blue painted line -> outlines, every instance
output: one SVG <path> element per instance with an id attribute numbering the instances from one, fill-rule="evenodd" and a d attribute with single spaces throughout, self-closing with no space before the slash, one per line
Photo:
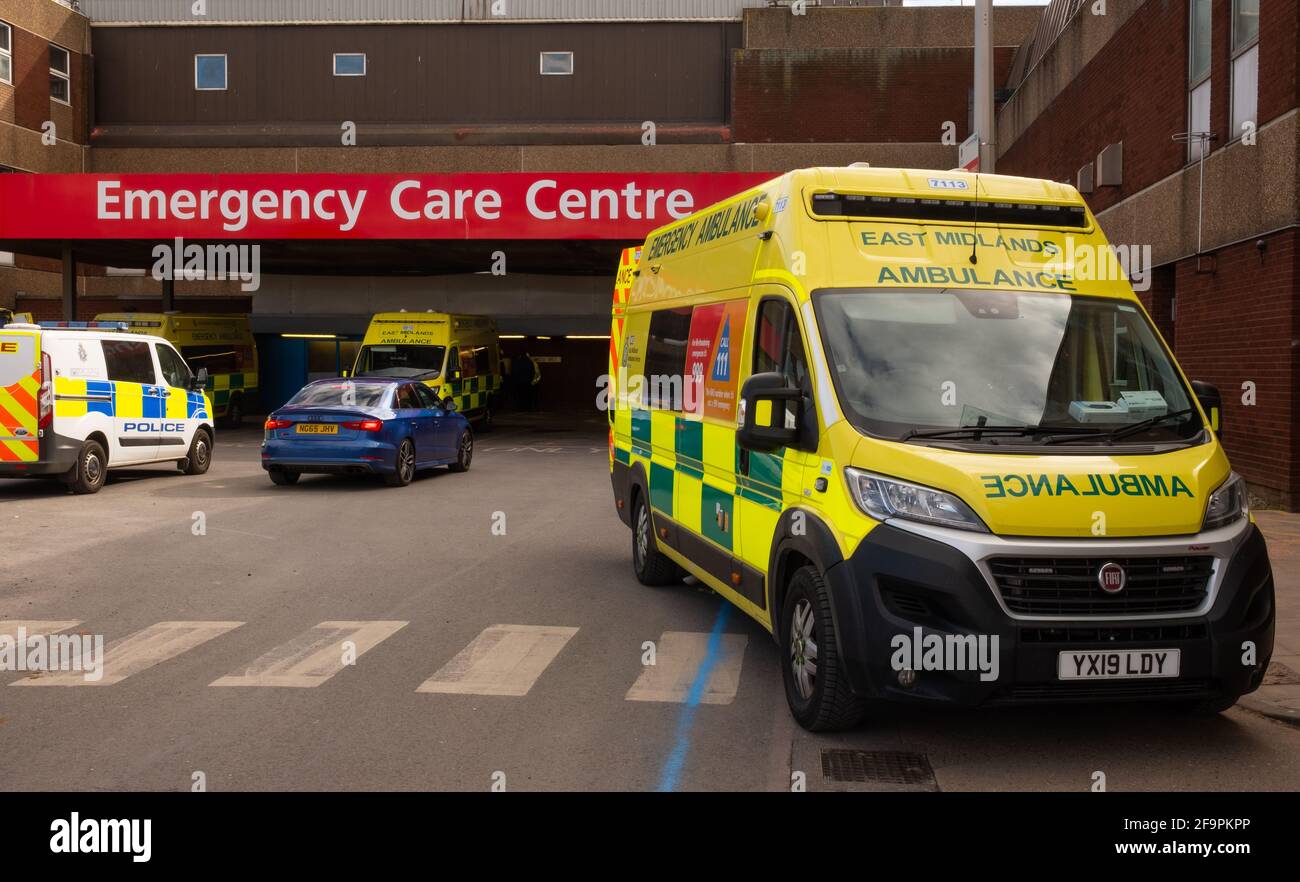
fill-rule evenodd
<path id="1" fill-rule="evenodd" d="M 661 770 L 658 792 L 671 792 L 676 790 L 689 750 L 694 717 L 720 653 L 721 637 L 732 608 L 731 603 L 722 600 L 710 636 L 705 656 L 700 664 L 687 696 L 686 702 L 678 721 L 674 745 Z"/>

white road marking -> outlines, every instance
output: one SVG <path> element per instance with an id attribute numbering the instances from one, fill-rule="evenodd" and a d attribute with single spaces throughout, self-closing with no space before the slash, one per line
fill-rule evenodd
<path id="1" fill-rule="evenodd" d="M 287 687 L 308 688 L 321 685 L 346 667 L 345 654 L 353 661 L 410 623 L 405 621 L 325 621 L 256 659 L 241 672 L 223 676 L 209 685 L 216 686 Z"/>
<path id="2" fill-rule="evenodd" d="M 626 700 L 635 701 L 683 703 L 688 699 L 692 684 L 707 654 L 711 633 L 669 631 L 662 634 L 656 646 L 656 664 L 644 666 L 636 681 L 624 696 Z M 718 653 L 699 700 L 703 704 L 730 704 L 737 693 L 747 641 L 747 635 L 724 633 L 719 635 Z"/>
<path id="3" fill-rule="evenodd" d="M 167 621 L 157 623 L 108 645 L 105 651 L 103 678 L 96 680 L 86 680 L 82 671 L 65 671 L 38 674 L 15 682 L 11 686 L 100 686 L 113 685 L 133 675 L 179 655 L 244 624 L 243 622 L 218 621 Z"/>
<path id="4" fill-rule="evenodd" d="M 579 629 L 575 627 L 563 627 L 500 624 L 489 626 L 436 673 L 417 688 L 416 692 L 515 696 L 526 695 L 540 676 Z"/>
<path id="5" fill-rule="evenodd" d="M 80 620 L 0 620 L 0 636 L 6 636 L 16 643 L 19 629 L 25 629 L 26 636 L 50 635 L 59 633 L 80 624 Z"/>

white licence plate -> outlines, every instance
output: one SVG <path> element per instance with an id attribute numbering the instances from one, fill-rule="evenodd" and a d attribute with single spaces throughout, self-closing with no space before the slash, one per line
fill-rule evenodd
<path id="1" fill-rule="evenodd" d="M 1065 680 L 1161 678 L 1170 678 L 1179 676 L 1180 660 L 1180 649 L 1145 649 L 1140 650 L 1106 651 L 1065 651 L 1058 654 L 1058 679 Z"/>

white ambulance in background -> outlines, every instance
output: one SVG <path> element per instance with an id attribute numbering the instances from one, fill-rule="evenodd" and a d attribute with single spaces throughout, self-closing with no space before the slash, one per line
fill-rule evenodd
<path id="1" fill-rule="evenodd" d="M 204 474 L 209 467 L 214 438 L 211 401 L 203 390 L 205 370 L 195 376 L 172 345 L 162 338 L 129 333 L 118 323 L 9 323 L 0 328 L 0 478 L 58 477 L 75 493 L 95 493 L 103 486 L 109 468 L 174 461 L 188 475 Z"/>

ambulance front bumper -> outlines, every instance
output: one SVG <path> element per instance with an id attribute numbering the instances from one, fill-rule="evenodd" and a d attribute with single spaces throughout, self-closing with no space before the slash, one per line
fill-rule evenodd
<path id="1" fill-rule="evenodd" d="M 849 559 L 833 566 L 826 573 L 840 648 L 855 693 L 874 698 L 964 705 L 1049 702 L 1198 699 L 1243 694 L 1258 688 L 1272 653 L 1274 628 L 1273 578 L 1263 538 L 1256 526 L 1244 519 L 1233 525 L 1195 536 L 1125 540 L 1019 540 L 909 524 L 883 524 L 872 531 Z M 1073 561 L 1128 561 L 1135 572 L 1157 572 L 1161 566 L 1181 566 L 1192 557 L 1209 570 L 1202 597 L 1183 600 L 1175 611 L 1159 586 L 1121 606 L 1103 606 L 1106 596 L 1099 590 L 1065 615 L 1042 611 L 1062 607 L 1048 599 L 1036 608 L 1006 582 L 1008 561 L 1062 567 Z M 1062 679 L 1060 665 L 1076 651 L 1099 657 L 1131 650 L 1178 651 L 1178 676 Z M 970 652 L 944 653 L 942 647 L 965 647 Z"/>

